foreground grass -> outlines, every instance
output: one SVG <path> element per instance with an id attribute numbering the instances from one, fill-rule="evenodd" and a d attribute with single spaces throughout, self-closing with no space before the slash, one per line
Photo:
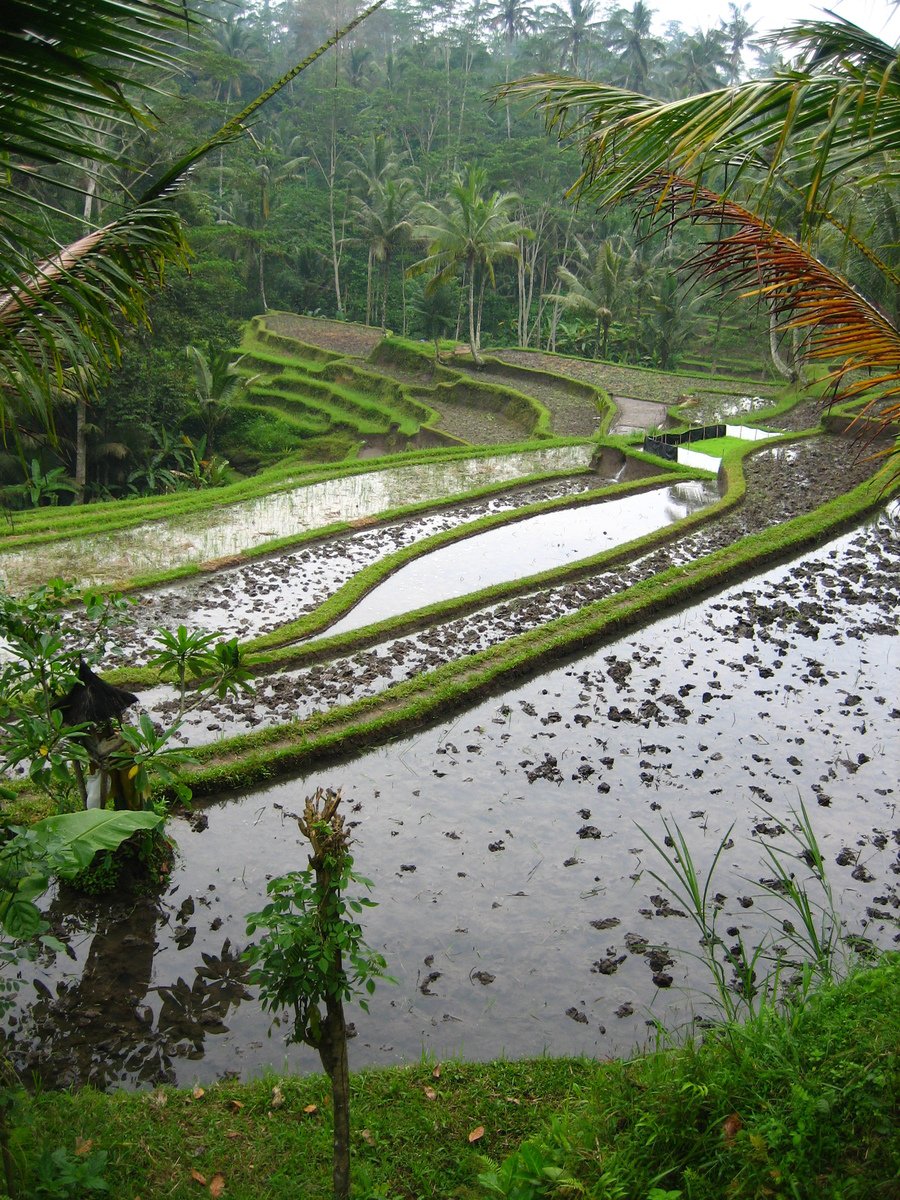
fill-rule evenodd
<path id="1" fill-rule="evenodd" d="M 208 1192 L 193 1172 L 210 1182 L 217 1173 L 225 1179 L 225 1200 L 323 1200 L 331 1195 L 331 1153 L 330 1086 L 323 1076 L 273 1077 L 248 1084 L 224 1083 L 205 1089 L 103 1094 L 90 1090 L 42 1094 L 26 1101 L 19 1157 L 28 1170 L 44 1148 L 84 1146 L 109 1152 L 106 1179 L 113 1200 L 199 1197 Z M 512 1063 L 427 1065 L 360 1072 L 352 1078 L 354 1196 L 440 1197 L 469 1195 L 481 1165 L 479 1150 L 502 1157 L 544 1126 L 549 1113 L 561 1110 L 573 1092 L 588 1086 L 597 1066 L 585 1060 L 542 1059 Z M 468 1136 L 481 1128 L 484 1134 L 471 1143 Z"/>
<path id="2" fill-rule="evenodd" d="M 744 1024 L 727 1024 L 708 1035 L 704 1043 L 599 1067 L 591 1085 L 545 1135 L 529 1141 L 486 1179 L 493 1193 L 524 1199 L 550 1193 L 528 1182 L 541 1175 L 567 1181 L 568 1192 L 596 1200 L 748 1200 L 771 1196 L 772 1200 L 883 1200 L 900 1195 L 900 1142 L 895 1118 L 900 1074 L 900 955 L 891 955 L 875 969 L 859 971 L 841 986 L 829 985 L 782 1016 L 769 1007 Z"/>
<path id="3" fill-rule="evenodd" d="M 353 1078 L 354 1195 L 368 1198 L 454 1197 L 463 1200 L 499 1195 L 518 1200 L 554 1195 L 602 1200 L 783 1200 L 878 1200 L 898 1196 L 900 1146 L 894 1121 L 900 1073 L 900 955 L 891 955 L 839 986 L 828 986 L 782 1017 L 769 1010 L 743 1025 L 723 1025 L 701 1042 L 620 1062 L 543 1059 L 516 1063 L 454 1064 L 361 1072 Z M 330 1194 L 330 1128 L 324 1080 L 319 1076 L 136 1094 L 46 1093 L 23 1101 L 23 1124 L 15 1137 L 18 1162 L 28 1172 L 43 1149 L 90 1144 L 109 1153 L 106 1178 L 112 1198 L 224 1195 L 229 1200 L 317 1200 Z"/>

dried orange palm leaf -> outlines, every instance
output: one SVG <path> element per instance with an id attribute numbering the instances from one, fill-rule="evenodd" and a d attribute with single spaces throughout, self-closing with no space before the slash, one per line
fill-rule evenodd
<path id="1" fill-rule="evenodd" d="M 835 398 L 848 399 L 872 391 L 877 393 L 864 410 L 886 428 L 900 417 L 900 373 L 900 332 L 883 312 L 799 242 L 771 226 L 757 213 L 683 178 L 660 173 L 647 177 L 636 191 L 655 217 L 670 227 L 683 222 L 714 228 L 717 232 L 685 266 L 692 276 L 764 301 L 771 312 L 784 322 L 782 328 L 803 330 L 807 336 L 806 353 L 810 360 L 828 364 Z M 849 378 L 864 371 L 866 378 Z"/>

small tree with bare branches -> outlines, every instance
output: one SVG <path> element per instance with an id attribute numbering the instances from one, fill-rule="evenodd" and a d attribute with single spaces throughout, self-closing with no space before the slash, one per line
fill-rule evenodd
<path id="1" fill-rule="evenodd" d="M 306 798 L 303 816 L 297 818 L 301 832 L 312 844 L 308 868 L 273 879 L 268 885 L 269 905 L 246 918 L 248 935 L 264 928 L 265 935 L 244 953 L 251 966 L 250 981 L 259 987 L 263 1009 L 270 1012 L 286 1011 L 294 1016 L 287 1042 L 307 1045 L 316 1050 L 332 1085 L 333 1113 L 333 1179 L 335 1200 L 344 1200 L 350 1195 L 350 1110 L 347 1041 L 344 1001 L 356 998 L 364 1011 L 377 979 L 386 977 L 386 960 L 364 943 L 360 924 L 353 917 L 376 903 L 367 897 L 345 898 L 345 888 L 354 883 L 369 889 L 372 882 L 352 872 L 353 860 L 349 852 L 350 836 L 339 810 L 341 791 L 318 789 L 314 795 Z"/>

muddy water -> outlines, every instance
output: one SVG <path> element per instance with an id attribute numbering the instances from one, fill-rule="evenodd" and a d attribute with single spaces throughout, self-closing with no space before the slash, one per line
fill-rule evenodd
<path id="1" fill-rule="evenodd" d="M 770 409 L 773 405 L 772 397 L 750 396 L 723 396 L 716 394 L 708 394 L 700 397 L 694 397 L 684 404 L 679 414 L 680 418 L 693 424 L 711 423 L 745 416 Z"/>
<path id="2" fill-rule="evenodd" d="M 91 535 L 0 556 L 0 582 L 10 590 L 21 591 L 57 576 L 86 584 L 115 585 L 140 576 L 232 556 L 266 541 L 305 532 L 334 522 L 359 519 L 397 507 L 452 495 L 489 483 L 510 480 L 531 474 L 582 467 L 590 462 L 594 448 L 589 444 L 450 462 L 403 466 L 312 484 L 187 517 L 149 523 L 110 534 Z"/>
<path id="3" fill-rule="evenodd" d="M 131 627 L 124 636 L 123 656 L 130 662 L 142 660 L 148 639 L 160 626 L 175 627 L 181 623 L 248 639 L 313 610 L 363 568 L 400 549 L 435 534 L 457 528 L 480 517 L 512 511 L 523 506 L 565 496 L 574 497 L 608 483 L 637 479 L 656 473 L 655 468 L 608 450 L 594 471 L 526 485 L 513 486 L 490 497 L 468 500 L 395 521 L 373 524 L 350 533 L 260 557 L 199 577 L 194 577 L 135 595 L 137 606 L 131 614 Z M 690 485 L 685 483 L 674 501 L 682 506 L 692 503 Z"/>
<path id="4" fill-rule="evenodd" d="M 697 951 L 696 929 L 650 873 L 664 871 L 637 824 L 661 840 L 663 817 L 677 819 L 702 870 L 733 823 L 716 887 L 724 936 L 753 940 L 766 920 L 758 896 L 764 842 L 790 846 L 782 821 L 802 801 L 808 806 L 847 925 L 888 946 L 896 936 L 898 911 L 897 729 L 900 662 L 896 632 L 898 529 L 885 518 L 879 524 L 570 662 L 432 729 L 339 766 L 205 809 L 173 824 L 182 850 L 170 888 L 157 907 L 140 899 L 113 913 L 92 901 L 81 915 L 61 905 L 52 914 L 74 957 L 31 969 L 12 1028 L 11 1057 L 49 1082 L 143 1083 L 213 1079 L 225 1073 L 256 1074 L 266 1063 L 316 1067 L 305 1052 L 287 1054 L 248 992 L 234 953 L 244 942 L 244 914 L 260 906 L 267 878 L 305 860 L 290 813 L 317 784 L 343 787 L 355 826 L 357 866 L 374 879 L 379 906 L 365 919 L 369 940 L 384 951 L 399 985 L 379 988 L 369 1015 L 357 1014 L 352 1066 L 414 1059 L 423 1051 L 472 1057 L 550 1053 L 623 1054 L 652 1034 L 648 1021 L 677 1025 L 704 1009 L 705 977 L 688 953 Z"/>
<path id="5" fill-rule="evenodd" d="M 473 536 L 431 552 L 401 568 L 366 596 L 349 614 L 327 629 L 329 635 L 357 629 L 382 619 L 567 564 L 644 536 L 712 503 L 719 496 L 716 484 L 693 481 L 630 496 L 543 514 Z"/>

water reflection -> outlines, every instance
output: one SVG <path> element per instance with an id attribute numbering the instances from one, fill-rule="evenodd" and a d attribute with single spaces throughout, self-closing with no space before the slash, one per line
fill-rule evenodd
<path id="1" fill-rule="evenodd" d="M 432 552 L 404 566 L 366 596 L 351 612 L 328 629 L 328 635 L 353 630 L 395 615 L 570 563 L 650 533 L 712 503 L 718 495 L 716 482 L 693 481 L 617 499 L 546 513 L 478 534 Z"/>
<path id="2" fill-rule="evenodd" d="M 5 1052 L 14 1066 L 28 1038 L 34 1038 L 27 1069 L 58 1086 L 90 1084 L 102 1089 L 128 1081 L 135 1085 L 177 1081 L 176 1060 L 203 1058 L 208 1036 L 229 1033 L 225 1019 L 231 1009 L 250 996 L 245 984 L 248 968 L 226 937 L 218 953 L 202 952 L 190 985 L 181 977 L 172 985 L 152 987 L 154 964 L 159 951 L 158 938 L 171 938 L 180 952 L 189 949 L 197 929 L 178 925 L 167 933 L 165 908 L 146 895 L 126 900 L 114 896 L 91 902 L 64 889 L 51 905 L 46 917 L 65 939 L 75 967 L 63 968 L 64 958 L 52 968 L 58 979 L 52 992 L 38 976 L 32 981 L 36 997 L 22 1023 L 11 1020 Z"/>
<path id="3" fill-rule="evenodd" d="M 350 521 L 407 505 L 461 493 L 489 483 L 506 482 L 532 474 L 585 467 L 590 463 L 595 446 L 588 444 L 453 461 L 400 466 L 299 487 L 195 515 L 153 522 L 108 534 L 87 535 L 0 556 L 0 580 L 9 590 L 22 591 L 58 576 L 87 584 L 116 585 L 133 578 L 191 564 L 226 559 L 267 541 L 298 534 L 339 521 Z"/>
<path id="4" fill-rule="evenodd" d="M 859 531 L 584 654 L 429 728 L 356 757 L 207 808 L 208 826 L 174 820 L 180 853 L 165 900 L 135 907 L 130 928 L 94 917 L 86 934 L 58 903 L 52 918 L 83 963 L 29 964 L 6 1051 L 21 1070 L 35 1069 L 48 1087 L 81 1079 L 143 1083 L 174 1078 L 186 1085 L 237 1070 L 250 1077 L 270 1065 L 319 1069 L 314 1054 L 265 1040 L 270 1020 L 247 995 L 236 952 L 245 935 L 244 915 L 264 905 L 267 880 L 306 858 L 291 813 L 316 786 L 342 786 L 354 828 L 356 862 L 376 883 L 377 907 L 366 914 L 366 939 L 385 953 L 398 987 L 378 987 L 369 1014 L 357 1014 L 352 1067 L 462 1054 L 469 1059 L 503 1054 L 626 1054 L 648 1035 L 648 1017 L 673 1027 L 702 1007 L 708 981 L 696 964 L 696 934 L 650 873 L 660 868 L 634 823 L 660 835 L 661 817 L 673 817 L 686 832 L 699 873 L 705 874 L 727 830 L 735 842 L 720 862 L 721 924 L 753 945 L 775 902 L 746 904 L 767 866 L 760 839 L 794 845 L 781 826 L 801 798 L 808 807 L 847 926 L 888 947 L 896 934 L 896 753 L 897 635 L 891 588 L 900 563 L 896 518 L 881 517 Z M 650 947 L 668 948 L 673 987 L 659 987 Z"/>
<path id="5" fill-rule="evenodd" d="M 732 396 L 717 394 L 697 399 L 684 409 L 684 415 L 693 423 L 706 423 L 764 411 L 772 407 L 774 403 L 772 397 L 741 395 Z"/>

